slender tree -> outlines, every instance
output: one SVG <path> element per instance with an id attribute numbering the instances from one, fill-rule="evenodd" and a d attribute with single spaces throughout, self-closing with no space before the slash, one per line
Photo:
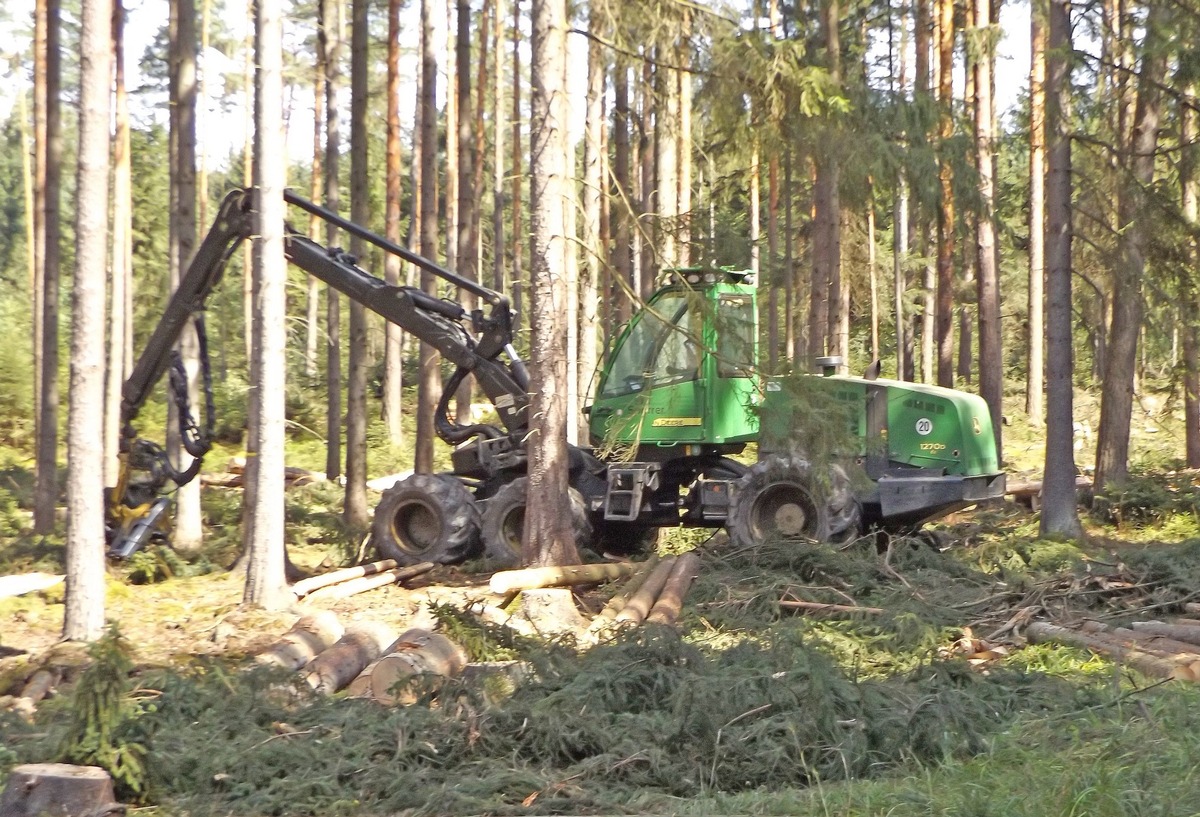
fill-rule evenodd
<path id="1" fill-rule="evenodd" d="M 1073 363 L 1071 299 L 1072 246 L 1070 61 L 1071 47 L 1070 0 L 1048 0 L 1048 35 L 1046 93 L 1047 168 L 1046 200 L 1046 256 L 1048 351 L 1046 455 L 1039 531 L 1042 536 L 1060 536 L 1078 540 L 1083 536 L 1077 509 L 1073 439 Z"/>
<path id="2" fill-rule="evenodd" d="M 351 529 L 364 530 L 371 524 L 366 494 L 367 448 L 367 317 L 365 304 L 350 298 L 349 345 L 346 424 L 346 480 L 343 518 Z M 359 224 L 367 224 L 370 218 L 370 207 L 368 185 L 368 144 L 367 133 L 369 49 L 368 0 L 352 0 L 351 63 L 350 183 L 351 219 Z M 366 244 L 359 236 L 355 235 L 350 239 L 351 254 L 358 258 L 365 257 Z"/>
<path id="3" fill-rule="evenodd" d="M 249 560 L 243 598 L 245 603 L 270 609 L 282 607 L 290 600 L 285 578 L 284 515 L 284 442 L 286 362 L 286 263 L 284 253 L 284 189 L 286 182 L 286 152 L 283 145 L 282 12 L 279 0 L 255 0 L 256 125 L 254 134 L 259 197 L 256 203 L 255 270 L 256 383 L 252 399 L 258 404 L 256 426 L 258 467 L 253 471 L 256 484 L 248 545 Z"/>
<path id="4" fill-rule="evenodd" d="M 1035 429 L 1044 424 L 1044 379 L 1045 357 L 1044 353 L 1045 223 L 1045 161 L 1046 155 L 1045 102 L 1046 54 L 1045 0 L 1035 0 L 1031 5 L 1030 121 L 1029 126 L 1030 155 L 1029 258 L 1026 412 Z"/>
<path id="5" fill-rule="evenodd" d="M 53 532 L 59 491 L 57 458 L 58 436 L 59 303 L 61 250 L 60 180 L 63 154 L 60 94 L 61 78 L 61 0 L 45 0 L 38 7 L 38 15 L 43 18 L 44 44 L 36 58 L 42 65 L 43 85 L 35 100 L 35 109 L 41 112 L 40 121 L 35 122 L 37 149 L 37 194 L 40 218 L 37 236 L 41 252 L 37 278 L 39 285 L 35 294 L 35 341 L 36 437 L 34 507 L 34 533 L 45 534 Z"/>
<path id="6" fill-rule="evenodd" d="M 979 50 L 975 62 L 975 141 L 980 210 L 976 216 L 976 251 L 979 339 L 979 376 L 980 394 L 988 402 L 998 453 L 1001 449 L 1003 381 L 1003 367 L 1001 341 L 999 273 L 997 259 L 994 213 L 995 187 L 993 153 L 994 130 L 992 96 L 992 76 L 995 57 L 992 43 L 991 0 L 975 0 L 976 22 Z"/>
<path id="7" fill-rule="evenodd" d="M 1185 455 L 1188 468 L 1200 468 L 1200 355 L 1200 342 L 1197 325 L 1199 321 L 1196 286 L 1193 280 L 1193 271 L 1200 268 L 1200 239 L 1195 234 L 1200 225 L 1200 179 L 1197 175 L 1197 141 L 1200 136 L 1196 107 L 1195 82 L 1187 77 L 1181 77 L 1178 83 L 1182 90 L 1178 105 L 1179 111 L 1181 152 L 1180 165 L 1181 204 L 1184 217 L 1194 234 L 1187 239 L 1187 256 L 1190 262 L 1189 267 L 1181 273 L 1182 285 L 1181 309 L 1183 344 L 1184 382 Z"/>
<path id="8" fill-rule="evenodd" d="M 493 67 L 492 113 L 493 127 L 493 154 L 492 225 L 493 259 L 492 288 L 501 292 L 506 291 L 505 258 L 506 250 L 504 212 L 505 190 L 505 154 L 504 145 L 506 125 L 505 118 L 506 112 L 504 95 L 505 81 L 504 72 L 505 52 L 503 46 L 506 14 L 505 0 L 493 0 L 493 9 L 495 20 L 492 51 Z"/>
<path id="9" fill-rule="evenodd" d="M 104 544 L 103 472 L 97 467 L 102 454 L 103 414 L 96 409 L 103 402 L 105 357 L 105 282 L 107 262 L 110 98 L 113 66 L 112 33 L 112 0 L 83 0 L 80 45 L 80 107 L 75 219 L 76 267 L 73 282 L 68 447 L 66 593 L 63 630 L 63 639 L 91 641 L 102 636 L 104 625 Z"/>
<path id="10" fill-rule="evenodd" d="M 340 112 L 338 103 L 343 7 L 342 0 L 319 0 L 318 44 L 324 53 L 326 102 L 325 206 L 336 213 L 340 208 Z M 326 462 L 327 477 L 333 479 L 341 475 L 341 445 L 342 423 L 341 398 L 342 379 L 341 364 L 341 313 L 340 298 L 336 290 L 326 287 L 326 389 L 327 393 L 326 424 L 327 435 Z M 330 248 L 338 245 L 338 228 L 331 223 L 327 223 L 326 243 Z"/>
<path id="11" fill-rule="evenodd" d="M 604 95 L 606 68 L 600 39 L 606 31 L 607 19 L 604 6 L 598 3 L 589 10 L 589 31 L 593 35 L 588 42 L 587 67 L 587 89 L 583 154 L 582 213 L 582 238 L 585 260 L 579 285 L 581 294 L 579 372 L 578 391 L 583 404 L 590 402 L 588 390 L 599 354 L 598 341 L 600 325 L 599 314 L 600 289 L 602 284 L 602 260 L 606 253 L 601 233 L 603 132 L 604 128 Z M 581 421 L 580 426 L 586 429 L 586 422 Z"/>
<path id="12" fill-rule="evenodd" d="M 569 293 L 560 272 L 567 249 L 563 218 L 566 190 L 566 28 L 566 0 L 532 0 L 531 108 L 531 156 L 532 302 L 530 374 L 531 414 L 540 419 L 529 436 L 529 487 L 523 553 L 524 562 L 535 564 L 574 564 L 579 558 L 572 531 L 568 492 L 567 425 L 564 302 Z"/>
<path id="13" fill-rule="evenodd" d="M 955 215 L 952 163 L 948 152 L 954 129 L 952 114 L 953 98 L 954 0 L 936 0 L 938 13 L 937 44 L 939 59 L 938 82 L 938 99 L 940 107 L 939 146 L 941 153 L 939 160 L 940 196 L 937 223 L 936 306 L 937 384 L 951 388 L 954 384 L 953 335 Z"/>
<path id="14" fill-rule="evenodd" d="M 421 214 L 420 235 L 420 253 L 432 260 L 438 251 L 437 203 L 438 199 L 437 170 L 437 132 L 436 109 L 437 58 L 434 48 L 434 27 L 430 0 L 421 0 L 421 13 L 421 138 L 419 197 Z M 420 370 L 416 432 L 416 446 L 414 470 L 419 473 L 430 473 L 433 469 L 434 430 L 433 423 L 435 408 L 441 389 L 437 355 L 433 346 L 422 339 L 419 352 Z M 420 274 L 421 288 L 430 295 L 437 296 L 436 279 L 432 273 L 423 269 Z"/>
<path id="15" fill-rule="evenodd" d="M 1167 41 L 1172 15 L 1170 6 L 1155 3 L 1149 10 L 1141 66 L 1138 74 L 1137 97 L 1130 138 L 1121 151 L 1124 180 L 1119 191 L 1118 261 L 1114 279 L 1113 314 L 1101 401 L 1101 413 L 1097 441 L 1095 486 L 1098 492 L 1111 483 L 1119 484 L 1126 479 L 1128 466 L 1129 436 L 1136 368 L 1138 341 L 1144 312 L 1143 285 L 1146 255 L 1152 227 L 1146 217 L 1160 128 L 1162 87 L 1167 65 Z"/>
<path id="16" fill-rule="evenodd" d="M 400 72 L 401 0 L 388 0 L 386 141 L 385 168 L 386 189 L 385 218 L 385 237 L 398 244 L 401 240 L 401 154 L 399 108 Z M 402 421 L 402 374 L 403 341 L 401 329 L 388 321 L 385 325 L 385 358 L 383 392 L 383 412 L 390 442 L 397 447 L 403 440 Z M 385 281 L 394 286 L 400 284 L 401 266 L 399 258 L 389 253 L 385 259 Z"/>
<path id="17" fill-rule="evenodd" d="M 457 272 L 463 277 L 473 281 L 478 281 L 478 252 L 473 240 L 473 227 L 478 217 L 475 192 L 475 165 L 480 159 L 476 156 L 471 88 L 471 38 L 470 34 L 471 10 L 469 0 L 456 0 L 457 32 L 455 58 L 457 133 L 457 200 L 454 242 L 456 246 Z M 461 418 L 469 417 L 474 382 L 472 378 L 466 378 L 456 394 L 456 415 Z M 467 309 L 474 309 L 477 301 L 471 293 L 460 290 L 458 294 L 459 300 Z"/>

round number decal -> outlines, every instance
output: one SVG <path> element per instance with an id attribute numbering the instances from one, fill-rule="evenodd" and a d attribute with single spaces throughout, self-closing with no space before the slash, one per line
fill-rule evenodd
<path id="1" fill-rule="evenodd" d="M 933 429 L 933 424 L 931 420 L 927 418 L 920 418 L 917 422 L 915 427 L 917 434 L 924 436 L 929 435 Z"/>

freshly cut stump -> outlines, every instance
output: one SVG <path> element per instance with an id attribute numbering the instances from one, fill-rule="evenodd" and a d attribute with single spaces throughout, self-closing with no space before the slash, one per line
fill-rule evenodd
<path id="1" fill-rule="evenodd" d="M 53 763 L 20 765 L 12 769 L 0 801 L 0 814 L 4 817 L 102 817 L 107 814 L 123 812 L 123 807 L 115 802 L 112 781 L 107 771 L 98 767 Z"/>

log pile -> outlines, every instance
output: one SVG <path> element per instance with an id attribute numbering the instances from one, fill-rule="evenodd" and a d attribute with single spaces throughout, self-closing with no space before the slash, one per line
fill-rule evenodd
<path id="1" fill-rule="evenodd" d="M 432 570 L 437 566 L 429 561 L 399 568 L 395 561 L 390 559 L 363 565 L 327 572 L 298 581 L 291 587 L 298 599 L 314 599 L 331 600 L 343 598 L 392 584 L 401 584 Z"/>
<path id="2" fill-rule="evenodd" d="M 244 487 L 246 460 L 241 457 L 232 458 L 225 473 L 207 472 L 200 475 L 201 485 L 214 487 L 237 488 Z M 285 488 L 293 488 L 325 481 L 325 474 L 296 467 L 288 466 L 285 470 Z"/>
<path id="3" fill-rule="evenodd" d="M 1086 649 L 1132 667 L 1149 676 L 1175 680 L 1200 681 L 1200 622 L 1183 621 L 1167 622 L 1156 621 L 1134 622 L 1130 628 L 1111 628 L 1101 623 L 1089 621 L 1077 627 L 1070 628 L 1043 622 L 1033 622 L 1026 628 L 1026 635 L 1031 643 L 1061 643 Z"/>

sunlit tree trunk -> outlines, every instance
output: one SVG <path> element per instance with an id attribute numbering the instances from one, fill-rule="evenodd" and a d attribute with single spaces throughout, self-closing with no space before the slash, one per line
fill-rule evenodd
<path id="1" fill-rule="evenodd" d="M 326 95 L 325 206 L 333 212 L 340 211 L 340 183 L 339 168 L 340 146 L 340 113 L 338 103 L 341 41 L 343 33 L 342 16 L 342 0 L 319 0 L 318 41 L 323 52 L 326 75 Z M 340 298 L 336 290 L 326 287 L 326 383 L 327 395 L 326 418 L 326 473 L 328 478 L 335 479 L 341 475 L 341 445 L 342 423 L 341 400 L 342 377 L 341 368 L 341 315 Z M 327 222 L 326 245 L 330 247 L 338 246 L 338 228 Z"/>
<path id="2" fill-rule="evenodd" d="M 324 197 L 325 172 L 324 167 L 325 83 L 324 49 L 317 47 L 313 86 L 313 144 L 310 197 L 313 202 L 321 202 Z M 318 279 L 310 275 L 306 281 L 306 309 L 304 365 L 306 378 L 316 379 L 317 373 L 320 332 L 319 314 L 320 302 L 320 285 Z M 323 221 L 314 215 L 309 220 L 309 237 L 315 241 L 320 241 Z"/>
<path id="3" fill-rule="evenodd" d="M 936 306 L 937 384 L 946 387 L 954 387 L 954 347 L 953 340 L 955 213 L 952 166 L 948 156 L 943 155 L 939 160 L 940 197 L 937 224 Z M 942 150 L 946 151 L 954 134 L 952 114 L 953 86 L 954 0 L 936 0 L 938 13 L 937 40 L 939 59 L 938 82 L 938 100 L 940 108 L 939 142 Z"/>
<path id="4" fill-rule="evenodd" d="M 1046 156 L 1045 97 L 1046 63 L 1045 0 L 1034 0 L 1031 4 L 1030 130 L 1030 160 L 1029 259 L 1026 412 L 1033 427 L 1040 428 L 1044 423 L 1044 379 L 1045 357 L 1044 353 L 1045 225 L 1045 162 Z"/>
<path id="5" fill-rule="evenodd" d="M 492 87 L 493 153 L 492 216 L 493 265 L 492 276 L 492 288 L 501 292 L 509 292 L 506 283 L 506 247 L 504 214 L 505 190 L 505 137 L 506 123 L 504 62 L 506 55 L 503 47 L 506 13 L 505 0 L 492 0 L 495 21 L 492 49 L 493 68 Z"/>
<path id="6" fill-rule="evenodd" d="M 66 590 L 63 627 L 63 639 L 91 641 L 103 635 L 105 599 L 103 472 L 98 466 L 102 453 L 103 412 L 96 410 L 103 402 L 105 357 L 105 301 L 108 229 L 109 135 L 113 62 L 112 0 L 83 0 L 80 44 L 79 142 L 75 210 L 76 267 L 73 282 L 69 408 L 67 493 Z"/>
<path id="7" fill-rule="evenodd" d="M 566 162 L 566 0 L 532 0 L 531 113 L 531 229 L 533 240 L 531 283 L 532 330 L 530 364 L 531 416 L 537 418 L 529 436 L 529 491 L 525 521 L 523 558 L 526 563 L 542 565 L 577 563 L 579 556 L 572 532 L 568 490 L 566 375 L 565 345 L 566 331 L 564 302 L 569 293 L 560 271 L 563 267 L 568 242 L 563 218 L 568 174 Z"/>
<path id="8" fill-rule="evenodd" d="M 692 164 L 692 115 L 693 97 L 692 76 L 688 70 L 675 71 L 679 87 L 677 101 L 678 117 L 676 131 L 678 142 L 677 152 L 678 166 L 677 174 L 678 192 L 676 197 L 677 225 L 676 229 L 677 239 L 676 263 L 681 266 L 691 265 L 691 254 Z M 677 62 L 684 70 L 692 65 L 692 11 L 685 7 L 682 12 L 683 17 Z"/>
<path id="9" fill-rule="evenodd" d="M 104 483 L 106 487 L 116 486 L 119 470 L 118 451 L 120 439 L 120 416 L 121 388 L 131 365 L 125 353 L 126 324 L 132 320 L 126 309 L 131 282 L 132 262 L 132 191 L 129 112 L 123 63 L 124 45 L 124 11 L 121 0 L 116 0 L 113 9 L 113 50 L 115 65 L 114 83 L 115 129 L 112 142 L 113 186 L 110 309 L 105 401 L 104 458 Z"/>
<path id="10" fill-rule="evenodd" d="M 59 300 L 61 251 L 60 182 L 63 156 L 60 93 L 61 77 L 61 24 L 59 0 L 45 0 L 44 52 L 39 55 L 44 67 L 44 83 L 40 99 L 45 125 L 39 122 L 34 125 L 43 136 L 38 149 L 40 188 L 40 239 L 42 254 L 38 274 L 39 281 L 34 312 L 40 322 L 35 328 L 35 369 L 37 373 L 35 482 L 34 491 L 34 532 L 43 535 L 54 531 L 56 503 L 59 497 L 57 456 L 58 436 Z"/>
<path id="11" fill-rule="evenodd" d="M 1169 6 L 1153 5 L 1147 18 L 1143 61 L 1138 75 L 1137 98 L 1130 140 L 1122 149 L 1125 181 L 1119 190 L 1118 260 L 1114 273 L 1113 311 L 1107 362 L 1102 390 L 1100 423 L 1097 438 L 1095 487 L 1098 492 L 1110 483 L 1119 484 L 1127 478 L 1130 422 L 1136 374 L 1138 339 L 1144 311 L 1143 283 L 1147 249 L 1153 227 L 1146 215 L 1149 204 L 1160 124 L 1162 85 L 1166 73 L 1168 28 L 1172 14 Z"/>
<path id="12" fill-rule="evenodd" d="M 457 197 L 456 222 L 450 223 L 457 252 L 457 272 L 463 277 L 476 282 L 479 278 L 477 249 L 473 241 L 472 227 L 477 217 L 475 191 L 475 165 L 479 158 L 475 153 L 474 121 L 471 88 L 471 10 L 469 0 L 456 0 L 457 10 L 456 67 L 457 129 L 457 184 L 455 192 Z M 461 422 L 468 422 L 474 379 L 467 377 L 456 394 L 456 413 Z M 460 303 L 469 309 L 475 309 L 476 299 L 473 294 L 460 290 L 458 294 Z"/>
<path id="13" fill-rule="evenodd" d="M 984 47 L 976 61 L 975 101 L 976 153 L 980 207 L 976 223 L 979 342 L 979 377 L 980 395 L 988 402 L 998 454 L 1001 450 L 1002 432 L 1003 365 L 1001 342 L 999 274 L 997 263 L 994 214 L 995 185 L 993 157 L 994 123 L 992 117 L 992 73 L 995 59 L 989 33 Z M 975 0 L 977 28 L 987 24 L 990 33 L 990 0 Z"/>
<path id="14" fill-rule="evenodd" d="M 521 134 L 521 53 L 520 0 L 513 0 L 512 35 L 512 73 L 511 126 L 512 130 L 511 161 L 511 244 L 512 262 L 510 283 L 513 308 L 517 315 L 517 329 L 526 318 L 523 301 L 524 281 L 523 261 L 526 239 L 522 224 L 523 199 L 522 195 L 523 153 Z"/>
<path id="15" fill-rule="evenodd" d="M 243 599 L 246 603 L 276 610 L 295 599 L 286 587 L 284 524 L 284 443 L 286 363 L 286 264 L 284 254 L 284 188 L 286 181 L 286 152 L 283 142 L 282 19 L 279 0 L 256 0 L 256 105 L 255 152 L 259 192 L 255 236 L 256 321 L 255 365 L 257 380 L 252 399 L 257 402 L 256 443 L 258 466 L 253 473 L 256 484 L 248 544 L 248 565 Z"/>
<path id="16" fill-rule="evenodd" d="M 1193 234 L 1186 245 L 1191 267 L 1182 274 L 1181 318 L 1183 325 L 1185 447 L 1187 468 L 1200 468 L 1200 359 L 1200 341 L 1197 324 L 1200 320 L 1200 310 L 1197 306 L 1197 289 L 1192 277 L 1193 270 L 1200 269 L 1200 240 Z M 1200 181 L 1197 177 L 1197 140 L 1200 134 L 1197 122 L 1195 83 L 1187 78 L 1181 78 L 1178 84 L 1182 91 L 1179 107 L 1181 155 L 1179 167 L 1183 216 L 1193 231 L 1200 227 Z"/>
<path id="17" fill-rule="evenodd" d="M 604 55 L 599 39 L 607 33 L 608 18 L 596 5 L 590 9 L 589 30 L 593 36 L 588 43 L 587 66 L 587 89 L 583 154 L 582 206 L 583 210 L 582 238 L 585 258 L 580 284 L 581 298 L 580 331 L 580 356 L 578 392 L 584 405 L 590 403 L 589 385 L 598 360 L 599 307 L 602 267 L 605 250 L 601 229 L 603 131 L 605 126 L 604 99 L 606 68 Z M 586 422 L 580 419 L 580 426 L 586 429 Z"/>
<path id="18" fill-rule="evenodd" d="M 431 0 L 421 0 L 421 93 L 420 102 L 422 106 L 419 198 L 421 214 L 420 237 L 420 254 L 433 260 L 438 252 L 437 204 L 438 200 L 437 167 L 437 131 L 436 110 L 437 58 L 433 47 L 434 35 Z M 433 472 L 434 428 L 434 413 L 441 389 L 437 355 L 434 346 L 421 340 L 419 355 L 420 366 L 414 470 L 421 474 Z M 436 279 L 430 271 L 420 270 L 421 289 L 430 295 L 437 296 Z"/>
<path id="19" fill-rule="evenodd" d="M 1047 338 L 1048 351 L 1046 452 L 1040 524 L 1040 536 L 1060 536 L 1079 540 L 1083 535 L 1077 509 L 1073 439 L 1073 365 L 1071 297 L 1072 227 L 1071 179 L 1070 64 L 1071 43 L 1070 0 L 1049 0 L 1046 93 L 1047 176 L 1046 227 Z"/>
<path id="20" fill-rule="evenodd" d="M 780 198 L 779 161 L 777 156 L 772 155 L 768 161 L 767 174 L 768 178 L 767 205 L 767 258 L 766 262 L 767 306 L 767 363 L 769 371 L 778 373 L 781 348 L 780 341 L 780 300 L 783 272 L 780 262 L 779 241 L 779 212 Z"/>
<path id="21" fill-rule="evenodd" d="M 196 53 L 195 8 L 193 0 L 171 0 L 169 76 L 171 121 L 170 153 L 171 203 L 169 265 L 172 292 L 176 288 L 194 253 L 196 236 Z M 200 501 L 200 483 L 198 479 L 179 487 L 175 496 L 175 523 L 172 539 L 173 547 L 185 552 L 197 551 L 203 543 L 203 528 Z M 199 343 L 195 327 L 190 320 L 181 333 L 178 346 L 187 377 L 188 401 L 194 413 L 199 405 Z M 178 429 L 178 408 L 173 401 L 168 403 L 167 451 L 182 472 L 190 465 L 192 458 L 183 448 Z"/>
<path id="22" fill-rule="evenodd" d="M 350 298 L 349 311 L 349 348 L 347 385 L 345 494 L 343 515 L 346 523 L 352 530 L 364 530 L 371 524 L 366 495 L 367 447 L 367 317 L 365 304 Z M 352 0 L 350 162 L 350 196 L 351 220 L 360 225 L 367 225 L 370 220 L 370 204 L 368 196 L 368 144 L 367 135 L 369 42 L 367 0 Z M 359 236 L 351 236 L 350 253 L 360 259 L 365 257 L 366 244 Z"/>
<path id="23" fill-rule="evenodd" d="M 401 243 L 401 152 L 399 110 L 400 72 L 400 16 L 403 0 L 389 0 L 388 7 L 386 136 L 385 202 L 385 237 L 396 243 Z M 403 442 L 402 419 L 402 385 L 403 341 L 401 329 L 390 321 L 385 323 L 385 339 L 383 397 L 383 413 L 391 445 L 398 446 Z M 385 279 L 391 286 L 400 285 L 401 263 L 399 258 L 390 253 L 385 256 Z"/>
<path id="24" fill-rule="evenodd" d="M 611 203 L 614 238 L 612 266 L 617 284 L 613 289 L 615 323 L 622 324 L 628 321 L 632 311 L 633 277 L 632 221 L 634 217 L 632 210 L 630 125 L 631 121 L 629 94 L 629 70 L 626 58 L 621 53 L 615 56 L 614 79 L 613 154 L 613 179 L 614 197 Z"/>

